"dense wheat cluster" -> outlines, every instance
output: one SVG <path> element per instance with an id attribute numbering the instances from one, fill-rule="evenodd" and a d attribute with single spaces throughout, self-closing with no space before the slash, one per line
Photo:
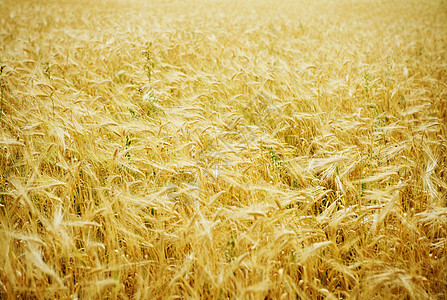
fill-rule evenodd
<path id="1" fill-rule="evenodd" d="M 444 299 L 447 292 L 447 99 L 447 3 L 443 1 L 352 0 L 278 1 L 193 0 L 151 1 L 17 1 L 1 0 L 0 5 L 1 112 L 0 155 L 0 298 L 13 298 L 228 299 L 326 299 L 347 298 Z"/>

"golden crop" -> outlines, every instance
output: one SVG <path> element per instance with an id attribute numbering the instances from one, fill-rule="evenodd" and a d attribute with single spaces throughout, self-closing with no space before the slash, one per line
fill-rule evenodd
<path id="1" fill-rule="evenodd" d="M 152 1 L 129 0 L 75 1 L 0 0 L 1 119 L 0 127 L 0 299 L 28 298 L 235 299 L 442 299 L 447 293 L 447 2 L 435 0 L 239 1 L 232 0 Z"/>

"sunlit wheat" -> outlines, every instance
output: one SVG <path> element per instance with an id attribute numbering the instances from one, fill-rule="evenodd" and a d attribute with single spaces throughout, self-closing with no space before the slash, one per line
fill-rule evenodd
<path id="1" fill-rule="evenodd" d="M 443 299 L 447 293 L 447 102 L 447 3 L 443 1 L 320 0 L 316 1 L 243 1 L 223 0 L 162 1 L 118 0 L 96 1 L 0 1 L 0 127 L 0 299 L 104 298 L 135 299 Z"/>

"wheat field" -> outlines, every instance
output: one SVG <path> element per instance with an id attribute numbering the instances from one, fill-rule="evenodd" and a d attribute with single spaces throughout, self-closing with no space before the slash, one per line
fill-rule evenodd
<path id="1" fill-rule="evenodd" d="M 243 1 L 230 0 L 150 1 L 0 0 L 1 129 L 0 137 L 0 299 L 443 299 L 447 291 L 447 2 L 435 0 Z"/>

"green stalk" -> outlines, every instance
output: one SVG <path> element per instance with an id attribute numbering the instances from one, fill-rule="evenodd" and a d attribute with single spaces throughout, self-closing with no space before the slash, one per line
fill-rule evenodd
<path id="1" fill-rule="evenodd" d="M 1 82 L 1 76 L 3 71 L 3 67 L 5 66 L 0 66 L 0 86 L 1 94 L 0 111 L 0 124 L 2 119 L 3 103 L 3 86 Z M 1 60 L 0 63 L 1 65 Z"/>

